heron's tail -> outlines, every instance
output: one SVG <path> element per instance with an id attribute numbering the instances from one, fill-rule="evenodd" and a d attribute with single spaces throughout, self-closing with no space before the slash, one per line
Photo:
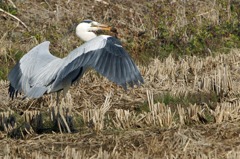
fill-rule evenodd
<path id="1" fill-rule="evenodd" d="M 15 89 L 11 84 L 10 82 L 8 92 L 9 93 L 9 97 L 12 98 L 13 101 L 14 97 L 17 97 L 18 94 L 18 90 L 15 90 Z"/>

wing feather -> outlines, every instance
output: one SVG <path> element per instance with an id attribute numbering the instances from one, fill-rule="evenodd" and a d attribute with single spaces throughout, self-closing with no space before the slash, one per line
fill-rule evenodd
<path id="1" fill-rule="evenodd" d="M 98 70 L 97 71 L 103 74 L 106 74 L 108 70 L 106 69 L 105 69 L 107 64 L 109 61 L 111 55 L 109 54 L 105 54 L 101 53 L 101 58 L 102 56 L 103 60 L 101 67 L 96 67 Z"/>
<path id="2" fill-rule="evenodd" d="M 112 80 L 113 82 L 114 78 L 118 79 L 119 80 L 115 82 L 118 84 L 119 84 L 120 80 L 117 75 L 118 70 L 122 68 L 121 67 L 117 67 L 117 63 L 118 59 L 116 58 L 112 58 L 111 62 L 112 60 L 112 62 L 110 66 L 111 70 L 110 69 Z"/>
<path id="3" fill-rule="evenodd" d="M 52 55 L 49 51 L 49 42 L 47 41 L 42 43 L 35 47 L 26 54 L 21 59 L 14 67 L 9 74 L 8 78 L 10 81 L 9 94 L 12 98 L 17 95 L 17 92 L 24 92 L 25 95 L 29 97 L 37 98 L 41 96 L 46 92 L 54 92 L 63 89 L 64 85 L 71 83 L 71 84 L 79 79 L 88 68 L 92 68 L 113 82 L 121 86 L 125 89 L 127 89 L 127 85 L 131 87 L 145 83 L 137 67 L 131 58 L 121 45 L 121 43 L 115 38 L 108 36 L 98 36 L 72 51 L 68 56 L 63 59 L 58 58 Z"/>
<path id="4" fill-rule="evenodd" d="M 96 67 L 99 68 L 104 67 L 106 61 L 104 57 L 102 56 L 100 55 L 102 54 L 97 54 L 99 55 L 99 59 L 97 61 L 95 66 L 94 65 L 94 69 Z M 102 73 L 104 72 L 100 72 L 98 73 Z"/>
<path id="5" fill-rule="evenodd" d="M 32 92 L 32 94 L 36 94 L 31 91 L 31 84 L 32 77 L 38 74 L 39 70 L 40 70 L 48 64 L 55 59 L 57 59 L 57 57 L 53 56 L 49 51 L 49 46 L 50 42 L 49 41 L 45 41 L 32 49 L 20 59 L 20 60 L 9 73 L 8 78 L 10 82 L 9 90 L 9 94 L 11 98 L 14 98 L 14 95 L 17 96 L 17 92 L 24 92 L 24 94 L 31 94 L 28 92 Z"/>
<path id="6" fill-rule="evenodd" d="M 122 47 L 120 42 L 115 38 L 108 36 L 99 36 L 89 41 L 84 44 L 70 53 L 69 56 L 64 59 L 64 63 L 65 65 L 62 70 L 59 71 L 59 74 L 54 84 L 54 85 L 58 85 L 63 82 L 63 79 L 67 79 L 71 80 L 72 76 L 71 77 L 71 72 L 80 68 L 92 68 L 107 78 L 111 81 L 127 89 L 127 84 L 132 87 L 135 85 L 139 85 L 140 83 L 144 83 L 143 79 L 138 69 L 126 51 Z"/>
<path id="7" fill-rule="evenodd" d="M 125 89 L 127 89 L 126 83 L 126 79 L 123 78 L 124 76 L 126 78 L 125 67 L 119 67 L 122 69 L 119 69 L 119 77 L 120 81 L 119 79 L 119 85 L 120 85 Z M 124 64 L 124 63 L 123 59 L 119 59 L 119 66 L 123 66 Z"/>

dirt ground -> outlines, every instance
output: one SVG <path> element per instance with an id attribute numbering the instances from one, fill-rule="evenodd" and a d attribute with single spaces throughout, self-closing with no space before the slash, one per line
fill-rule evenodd
<path id="1" fill-rule="evenodd" d="M 36 100 L 28 99 L 22 100 L 22 94 L 12 101 L 8 96 L 8 90 L 9 82 L 5 80 L 0 80 L 0 158 L 7 158 L 112 158 L 169 158 L 173 159 L 180 158 L 227 158 L 231 159 L 240 158 L 240 102 L 239 98 L 240 86 L 239 69 L 240 61 L 240 49 L 233 49 L 227 54 L 220 52 L 214 56 L 197 57 L 193 55 L 180 57 L 177 59 L 170 55 L 164 59 L 152 58 L 148 64 L 143 64 L 136 58 L 141 57 L 140 43 L 135 44 L 138 34 L 147 27 L 141 21 L 144 13 L 148 13 L 144 6 L 128 1 L 118 1 L 114 2 L 108 1 L 60 1 L 56 3 L 48 1 L 8 1 L 8 5 L 16 5 L 19 14 L 15 14 L 14 8 L 9 8 L 8 12 L 19 17 L 24 24 L 6 14 L 1 12 L 1 25 L 6 31 L 1 30 L 0 49 L 1 68 L 9 68 L 4 70 L 6 74 L 16 61 L 26 52 L 41 41 L 51 40 L 50 52 L 61 57 L 66 56 L 69 51 L 81 44 L 80 40 L 76 39 L 73 32 L 68 33 L 74 23 L 86 18 L 96 19 L 101 22 L 113 24 L 118 30 L 120 39 L 138 65 L 145 81 L 144 85 L 125 91 L 98 74 L 94 71 L 89 71 L 84 75 L 79 84 L 72 86 L 66 100 L 62 100 L 59 108 L 55 107 L 56 94 L 50 94 Z M 149 31 L 146 36 L 155 36 L 154 28 L 148 28 Z M 130 9 L 126 9 L 128 5 Z"/>

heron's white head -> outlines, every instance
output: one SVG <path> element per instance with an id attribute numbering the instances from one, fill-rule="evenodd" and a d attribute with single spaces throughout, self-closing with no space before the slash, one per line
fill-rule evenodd
<path id="1" fill-rule="evenodd" d="M 83 21 L 79 24 L 77 25 L 76 30 L 76 35 L 81 39 L 84 41 L 88 41 L 96 37 L 97 35 L 93 32 L 100 30 L 106 30 L 110 31 L 111 29 L 112 28 L 106 25 L 102 24 L 101 24 L 95 21 L 89 20 L 85 20 Z"/>

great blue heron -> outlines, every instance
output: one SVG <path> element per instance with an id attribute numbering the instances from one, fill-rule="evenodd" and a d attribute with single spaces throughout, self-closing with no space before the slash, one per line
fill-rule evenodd
<path id="1" fill-rule="evenodd" d="M 59 92 L 63 89 L 64 96 L 72 84 L 80 80 L 84 73 L 88 68 L 92 68 L 112 81 L 126 89 L 128 85 L 132 87 L 135 85 L 139 85 L 144 82 L 144 81 L 138 69 L 128 54 L 124 49 L 118 39 L 112 36 L 104 35 L 97 36 L 93 31 L 102 30 L 109 30 L 112 28 L 91 20 L 85 20 L 76 26 L 76 35 L 81 39 L 86 42 L 82 45 L 74 50 L 66 57 L 62 59 L 52 55 L 49 51 L 49 46 L 50 42 L 46 41 L 36 46 L 21 58 L 20 60 L 9 73 L 8 78 L 10 82 L 9 90 L 9 94 L 12 99 L 17 96 L 18 92 L 24 92 L 25 97 L 34 98 L 38 98 L 47 93 L 57 92 L 57 102 L 58 104 Z"/>

